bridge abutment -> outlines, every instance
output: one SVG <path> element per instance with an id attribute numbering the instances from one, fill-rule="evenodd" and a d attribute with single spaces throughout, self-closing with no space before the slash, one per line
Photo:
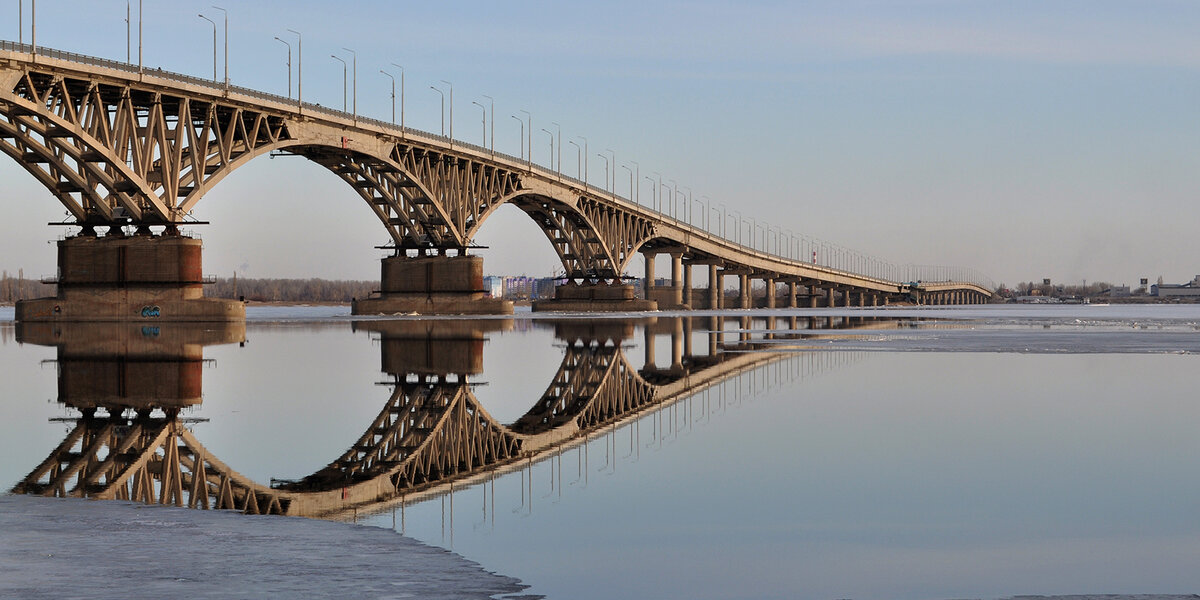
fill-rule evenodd
<path id="1" fill-rule="evenodd" d="M 58 275 L 56 297 L 21 301 L 16 304 L 16 321 L 169 321 L 224 322 L 245 320 L 245 307 L 241 301 L 202 297 L 201 240 L 177 235 L 141 235 L 129 236 L 113 233 L 103 237 L 84 235 L 67 238 L 58 242 Z"/>
<path id="2" fill-rule="evenodd" d="M 513 314 L 512 301 L 487 297 L 483 285 L 483 257 L 464 255 L 453 256 L 437 255 L 433 256 L 392 256 L 383 259 L 381 267 L 381 289 L 370 298 L 352 300 L 352 315 L 409 313 L 428 314 Z"/>

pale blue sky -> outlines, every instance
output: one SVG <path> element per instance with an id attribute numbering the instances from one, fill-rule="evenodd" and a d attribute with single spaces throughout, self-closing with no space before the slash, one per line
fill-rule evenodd
<path id="1" fill-rule="evenodd" d="M 1068 282 L 1102 279 L 1135 285 L 1139 276 L 1181 282 L 1200 272 L 1200 151 L 1200 3 L 1163 1 L 990 2 L 978 1 L 696 2 L 343 2 L 226 2 L 230 15 L 230 74 L 234 84 L 286 94 L 286 49 L 272 38 L 290 28 L 304 32 L 304 99 L 330 106 L 341 105 L 341 65 L 328 56 L 348 47 L 358 51 L 358 112 L 383 119 L 390 118 L 389 80 L 377 71 L 394 61 L 407 67 L 407 125 L 436 132 L 440 97 L 428 87 L 445 79 L 455 83 L 455 137 L 479 143 L 482 94 L 496 98 L 496 149 L 518 154 L 518 124 L 508 116 L 526 108 L 534 114 L 534 160 L 548 156 L 550 122 L 562 123 L 563 139 L 588 136 L 591 180 L 599 185 L 605 163 L 594 154 L 611 147 L 620 163 L 637 160 L 644 176 L 654 171 L 741 214 L 899 262 L 972 266 L 1007 284 L 1045 277 Z M 300 159 L 263 159 L 228 178 L 199 204 L 207 273 L 374 279 L 385 233 L 355 193 L 327 172 Z M 0 206 L 7 224 L 0 245 L 0 268 L 45 275 L 54 272 L 53 227 L 64 211 L 22 168 L 0 160 Z M 212 29 L 197 13 L 220 19 L 207 3 L 146 1 L 145 64 L 204 77 L 212 72 Z M 125 59 L 125 2 L 41 1 L 38 6 L 38 44 L 112 59 Z M 488 272 L 549 274 L 558 264 L 548 242 L 513 208 L 486 224 L 480 237 Z M 16 0 L 0 7 L 0 38 L 16 39 Z M 576 172 L 576 148 L 565 146 L 563 171 Z M 620 170 L 617 190 L 628 190 L 629 174 Z"/>

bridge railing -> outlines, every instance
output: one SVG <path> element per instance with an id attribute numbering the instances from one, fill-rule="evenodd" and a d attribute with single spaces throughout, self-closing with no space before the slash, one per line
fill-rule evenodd
<path id="1" fill-rule="evenodd" d="M 712 206 L 706 203 L 703 224 L 697 226 L 693 208 L 698 202 L 689 197 L 683 211 L 685 218 L 679 219 L 679 199 L 673 199 L 671 213 L 662 212 L 662 201 L 657 208 L 622 196 L 613 189 L 598 188 L 585 181 L 533 162 L 528 157 L 518 157 L 482 146 L 406 126 L 402 128 L 393 123 L 279 95 L 184 74 L 40 46 L 35 49 L 31 44 L 0 40 L 0 51 L 17 52 L 83 64 L 111 69 L 137 75 L 147 75 L 202 87 L 217 93 L 233 93 L 252 98 L 294 106 L 302 112 L 318 113 L 334 118 L 350 120 L 396 133 L 398 137 L 414 136 L 464 149 L 520 166 L 543 177 L 578 186 L 587 193 L 608 198 L 612 201 L 640 211 L 656 214 L 660 222 L 669 222 L 678 228 L 715 237 L 745 253 L 774 260 L 818 266 L 844 275 L 869 278 L 888 283 L 927 281 L 971 283 L 990 290 L 996 288 L 992 281 L 977 271 L 961 267 L 897 264 L 832 243 L 764 224 L 761 228 L 752 218 L 749 224 L 738 214 L 736 236 L 726 235 L 725 226 L 734 216 L 723 211 L 719 228 L 711 227 Z M 746 225 L 750 226 L 750 243 L 743 242 L 742 234 Z M 774 252 L 770 243 L 772 231 L 775 235 Z"/>

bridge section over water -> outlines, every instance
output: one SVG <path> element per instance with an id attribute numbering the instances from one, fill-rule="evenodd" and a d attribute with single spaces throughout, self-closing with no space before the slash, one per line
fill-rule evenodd
<path id="1" fill-rule="evenodd" d="M 236 169 L 263 155 L 279 152 L 303 156 L 333 172 L 355 190 L 388 233 L 392 255 L 383 261 L 380 296 L 358 303 L 355 312 L 507 312 L 511 305 L 483 297 L 482 259 L 469 253 L 472 241 L 489 216 L 506 203 L 518 207 L 543 231 L 562 264 L 564 276 L 555 300 L 539 303 L 538 310 L 616 310 L 701 307 L 752 307 L 754 280 L 767 284 L 761 305 L 865 305 L 904 299 L 942 303 L 975 303 L 990 298 L 990 284 L 962 270 L 940 270 L 938 282 L 901 280 L 902 269 L 876 265 L 871 269 L 836 268 L 803 259 L 794 248 L 775 248 L 775 253 L 748 246 L 676 217 L 678 207 L 667 206 L 668 214 L 522 159 L 445 137 L 256 91 L 127 64 L 0 41 L 0 150 L 21 164 L 66 206 L 82 238 L 120 237 L 130 230 L 144 239 L 138 251 L 149 262 L 165 260 L 153 240 L 174 237 L 205 194 Z M 637 300 L 624 275 L 639 252 L 646 262 L 646 300 Z M 138 264 L 121 264 L 125 272 L 112 283 L 126 290 L 142 286 Z M 670 256 L 670 277 L 665 285 L 655 285 L 655 256 Z M 691 286 L 693 266 L 708 268 L 708 292 L 696 293 Z M 739 281 L 737 300 L 724 299 L 723 283 L 730 275 Z M 70 238 L 60 245 L 60 257 L 79 254 L 91 260 Z"/>

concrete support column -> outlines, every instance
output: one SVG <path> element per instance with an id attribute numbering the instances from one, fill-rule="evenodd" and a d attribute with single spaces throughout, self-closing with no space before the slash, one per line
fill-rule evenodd
<path id="1" fill-rule="evenodd" d="M 818 308 L 819 299 L 818 301 L 819 289 L 815 286 L 811 285 L 807 287 L 809 295 L 809 308 Z"/>
<path id="2" fill-rule="evenodd" d="M 776 283 L 774 277 L 768 277 L 764 279 L 766 290 L 766 308 L 776 308 Z"/>
<path id="3" fill-rule="evenodd" d="M 717 273 L 717 266 L 710 263 L 708 272 L 709 288 L 708 287 L 709 309 L 720 309 L 720 293 L 722 286 Z"/>
<path id="4" fill-rule="evenodd" d="M 683 265 L 683 288 L 682 303 L 690 308 L 692 304 L 693 284 L 692 285 L 693 266 L 689 264 L 687 265 Z"/>
<path id="5" fill-rule="evenodd" d="M 752 307 L 750 302 L 752 298 L 752 292 L 750 284 L 749 276 L 745 274 L 739 274 L 739 308 L 745 309 Z"/>
<path id="6" fill-rule="evenodd" d="M 796 282 L 792 281 L 788 283 L 788 308 L 797 308 L 797 286 Z"/>
<path id="7" fill-rule="evenodd" d="M 858 301 L 859 299 L 858 306 L 862 307 L 866 306 L 866 296 L 867 296 L 866 292 L 860 292 L 858 295 Z"/>
<path id="8" fill-rule="evenodd" d="M 672 301 L 672 307 L 677 307 L 683 303 L 682 266 L 682 254 L 676 253 L 671 253 L 671 261 Z"/>
<path id="9" fill-rule="evenodd" d="M 654 262 L 655 256 L 652 254 L 645 254 L 645 270 L 644 293 L 647 299 L 651 299 L 651 291 L 654 286 L 655 273 L 654 266 Z"/>
<path id="10" fill-rule="evenodd" d="M 828 296 L 827 297 L 827 307 L 835 307 L 835 295 L 836 295 L 834 286 L 827 289 Z"/>

